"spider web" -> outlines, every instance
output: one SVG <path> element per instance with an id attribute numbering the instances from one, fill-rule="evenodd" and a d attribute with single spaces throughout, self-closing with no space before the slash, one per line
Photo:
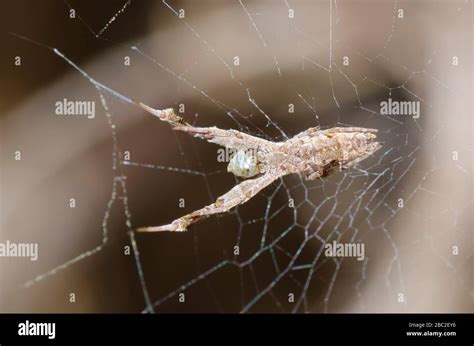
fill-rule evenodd
<path id="1" fill-rule="evenodd" d="M 411 46 L 407 37 L 421 10 L 398 1 L 382 2 L 370 11 L 371 3 L 354 2 L 370 14 L 358 21 L 350 15 L 355 3 L 330 0 L 313 4 L 295 1 L 249 3 L 244 0 L 223 5 L 162 2 L 156 10 L 187 39 L 171 36 L 155 45 L 149 40 L 121 44 L 113 33 L 135 3 L 128 0 L 97 30 L 76 8 L 79 21 L 100 43 L 112 46 L 120 43 L 120 54 L 132 57 L 132 67 L 119 73 L 134 74 L 133 64 L 137 61 L 153 68 L 152 83 L 166 85 L 169 90 L 167 104 L 122 91 L 125 85 L 107 82 L 75 63 L 60 47 L 48 47 L 52 56 L 66 63 L 72 72 L 82 74 L 86 83 L 97 90 L 99 116 L 107 120 L 98 126 L 110 135 L 111 152 L 110 188 L 98 227 L 84 231 L 103 235 L 96 247 L 81 250 L 62 263 L 43 263 L 44 270 L 24 283 L 25 292 L 62 276 L 84 262 L 92 267 L 99 256 L 123 256 L 123 248 L 129 246 L 134 275 L 113 281 L 115 285 L 129 287 L 135 306 L 128 309 L 139 312 L 280 312 L 407 311 L 420 309 L 417 279 L 432 285 L 431 276 L 423 273 L 425 262 L 436 262 L 444 282 L 451 281 L 472 303 L 472 279 L 463 274 L 472 261 L 472 243 L 462 243 L 472 229 L 472 151 L 465 141 L 471 130 L 458 125 L 469 118 L 468 91 L 451 76 L 463 75 L 450 64 L 454 49 L 449 37 L 437 39 L 420 54 L 408 58 L 400 51 Z M 139 234 L 133 231 L 138 227 L 164 224 L 208 204 L 239 182 L 216 158 L 218 146 L 171 131 L 170 126 L 143 112 L 138 117 L 149 129 L 135 130 L 133 138 L 126 134 L 126 115 L 116 115 L 121 108 L 134 109 L 132 98 L 156 108 L 186 108 L 180 115 L 194 125 L 232 128 L 274 141 L 287 139 L 310 127 L 358 126 L 378 129 L 383 148 L 351 170 L 322 179 L 307 182 L 301 176 L 287 176 L 276 181 L 247 203 L 229 212 L 191 226 L 186 234 L 163 233 Z M 235 40 L 235 50 L 222 49 L 220 33 L 195 18 L 216 6 L 220 16 L 236 17 L 235 37 L 225 36 L 226 42 Z M 420 103 L 421 117 L 381 114 L 380 102 L 390 99 Z M 364 259 L 325 256 L 325 244 L 338 243 L 359 243 L 365 246 Z M 470 15 L 469 3 L 444 4 L 443 20 L 451 24 Z M 347 37 L 356 25 L 363 33 L 378 32 L 371 48 Z M 459 107 L 450 118 L 441 117 L 437 94 Z M 466 198 L 459 198 L 459 188 L 449 189 L 451 179 L 470 193 Z M 95 275 L 95 285 L 111 287 L 110 282 Z M 187 57 L 175 62 L 168 58 L 185 53 Z M 206 81 L 215 78 L 220 84 L 213 85 Z M 399 9 L 405 9 L 404 18 L 399 18 Z M 453 245 L 462 249 L 454 256 Z M 164 138 L 153 139 L 153 132 Z M 108 270 L 121 272 L 120 266 Z M 319 20 L 307 21 L 312 15 Z M 452 159 L 455 151 L 460 159 Z"/>

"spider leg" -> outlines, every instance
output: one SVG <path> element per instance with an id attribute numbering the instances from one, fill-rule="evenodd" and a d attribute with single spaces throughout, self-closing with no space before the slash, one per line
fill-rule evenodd
<path id="1" fill-rule="evenodd" d="M 268 147 L 273 143 L 268 141 L 233 129 L 227 130 L 220 129 L 216 127 L 195 127 L 190 125 L 188 126 L 177 126 L 173 128 L 176 130 L 186 132 L 196 137 L 204 139 L 212 143 L 214 143 L 233 149 L 241 149 L 243 150 L 260 147 Z"/>
<path id="2" fill-rule="evenodd" d="M 221 196 L 213 203 L 203 208 L 181 217 L 175 220 L 171 223 L 163 226 L 139 228 L 137 231 L 150 232 L 166 231 L 181 232 L 186 231 L 188 226 L 208 216 L 226 212 L 238 205 L 246 202 L 267 186 L 280 177 L 287 173 L 283 171 L 270 171 L 258 178 L 246 180 L 235 186 L 225 194 Z"/>
<path id="3" fill-rule="evenodd" d="M 131 101 L 149 113 L 157 117 L 161 120 L 170 124 L 174 130 L 186 132 L 196 137 L 205 139 L 211 142 L 233 149 L 243 149 L 243 150 L 260 147 L 266 147 L 271 146 L 272 142 L 235 130 L 225 130 L 214 127 L 195 127 L 186 122 L 184 119 L 177 115 L 172 108 L 164 109 L 165 110 L 154 109 L 147 105 L 137 101 L 133 100 Z"/>
<path id="4" fill-rule="evenodd" d="M 360 132 L 364 133 L 371 132 L 371 133 L 378 132 L 378 130 L 376 129 L 367 128 L 355 127 L 334 127 L 336 128 L 332 128 L 325 130 L 321 131 L 324 133 L 349 133 Z"/>
<path id="5" fill-rule="evenodd" d="M 159 119 L 168 123 L 174 128 L 178 126 L 191 126 L 182 118 L 176 114 L 173 108 L 169 108 L 161 110 L 152 108 L 147 105 L 137 101 L 131 100 L 133 102 L 144 110 L 158 117 Z"/>

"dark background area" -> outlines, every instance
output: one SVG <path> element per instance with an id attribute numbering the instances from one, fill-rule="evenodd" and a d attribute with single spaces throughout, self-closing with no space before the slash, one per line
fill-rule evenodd
<path id="1" fill-rule="evenodd" d="M 136 234 L 136 240 L 151 301 L 161 300 L 157 312 L 238 312 L 278 276 L 273 260 L 285 267 L 304 239 L 304 226 L 316 230 L 324 219 L 319 239 L 305 247 L 296 264 L 312 263 L 324 240 L 329 240 L 337 224 L 341 225 L 341 239 L 349 241 L 354 237 L 365 242 L 370 261 L 366 272 L 355 259 L 345 260 L 340 267 L 328 259 L 314 263 L 315 274 L 308 287 L 303 287 L 309 271 L 291 271 L 249 311 L 254 312 L 290 312 L 295 307 L 287 301 L 288 293 L 307 297 L 297 312 L 388 311 L 427 311 L 430 302 L 423 301 L 423 286 L 435 287 L 426 300 L 437 300 L 434 311 L 472 311 L 472 299 L 469 295 L 472 243 L 467 245 L 454 273 L 442 266 L 425 270 L 424 266 L 448 255 L 437 244 L 461 243 L 473 226 L 466 209 L 461 209 L 455 226 L 449 213 L 445 220 L 426 215 L 426 204 L 416 203 L 393 217 L 393 210 L 399 196 L 409 197 L 432 168 L 433 156 L 443 156 L 430 141 L 442 127 L 436 115 L 420 119 L 421 132 L 409 118 L 397 123 L 361 108 L 357 96 L 365 108 L 374 109 L 389 96 L 403 101 L 411 98 L 404 86 L 411 71 L 424 67 L 429 57 L 442 62 L 451 57 L 451 47 L 433 48 L 427 39 L 436 36 L 432 29 L 459 23 L 463 37 L 469 37 L 469 7 L 460 21 L 455 18 L 456 5 L 405 4 L 408 24 L 396 26 L 390 48 L 382 49 L 392 28 L 393 2 L 338 2 L 341 22 L 334 29 L 334 61 L 349 53 L 358 85 L 358 96 L 343 74 L 335 74 L 333 83 L 341 107 L 336 107 L 326 72 L 316 67 L 301 69 L 301 59 L 307 50 L 315 54 L 309 58 L 325 62 L 327 57 L 328 2 L 295 2 L 295 6 L 304 17 L 297 25 L 302 32 L 285 30 L 285 24 L 259 21 L 260 29 L 269 43 L 283 41 L 288 45 L 263 47 L 253 27 L 239 3 L 224 1 L 172 1 L 173 8 L 186 8 L 188 23 L 203 37 L 199 39 L 160 2 L 134 0 L 100 38 L 93 36 L 126 2 L 121 1 L 2 1 L 1 18 L 2 51 L 1 55 L 2 175 L 4 215 L 3 238 L 39 242 L 41 260 L 32 264 L 19 259 L 3 259 L 2 311 L 67 312 L 139 312 L 146 307 L 134 257 L 122 254 L 130 242 L 122 199 L 126 195 L 133 227 L 164 224 L 211 202 L 238 182 L 215 158 L 217 146 L 170 131 L 168 125 L 109 95 L 105 95 L 117 132 L 119 152 L 130 151 L 134 162 L 182 168 L 205 172 L 205 177 L 123 165 L 118 172 L 126 176 L 127 195 L 123 194 L 119 182 L 107 222 L 108 242 L 97 253 L 25 289 L 20 284 L 101 244 L 102 226 L 117 171 L 111 170 L 114 138 L 94 86 L 51 51 L 9 33 L 21 35 L 58 49 L 102 83 L 155 107 L 174 107 L 186 103 L 185 118 L 201 125 L 240 129 L 269 139 L 282 140 L 281 135 L 249 102 L 247 87 L 258 104 L 290 136 L 317 124 L 327 127 L 342 124 L 379 128 L 385 155 L 367 160 L 362 167 L 376 174 L 390 168 L 362 200 L 360 208 L 339 224 L 340 217 L 371 181 L 371 176 L 338 175 L 323 181 L 303 183 L 299 177 L 286 177 L 229 215 L 207 219 L 184 234 Z M 268 252 L 260 256 L 251 267 L 225 266 L 189 287 L 181 287 L 219 263 L 234 260 L 233 245 L 240 243 L 239 262 L 257 253 L 264 230 L 262 219 L 269 207 L 268 215 L 282 209 L 268 220 L 268 243 L 290 230 L 276 246 L 273 259 Z M 96 100 L 96 120 L 89 122 L 74 119 L 69 122 L 51 117 L 50 102 L 68 96 Z M 415 297 L 408 307 L 398 305 L 393 298 L 402 287 L 396 270 L 387 273 L 394 255 L 391 242 L 394 238 L 405 266 L 409 290 Z M 211 100 L 129 47 L 137 44 L 154 59 L 180 73 L 211 95 Z M 427 99 L 426 104 L 436 101 L 427 90 L 438 85 L 424 75 L 405 85 Z M 216 55 L 231 63 L 233 54 L 244 55 L 242 68 L 233 80 Z M 260 2 L 266 13 L 286 13 L 284 3 Z M 308 99 L 315 98 L 319 118 L 296 97 L 296 91 Z M 20 146 L 26 160 L 16 167 L 8 158 Z M 433 204 L 433 216 L 446 209 L 435 198 L 423 196 L 422 201 Z M 178 296 L 167 294 L 185 288 L 186 304 L 178 303 Z M 291 118 L 286 111 L 289 102 L 297 102 L 298 113 Z M 273 66 L 272 52 L 280 58 L 282 77 Z M 66 203 L 72 195 L 78 200 L 78 209 L 72 211 Z M 129 54 L 133 62 L 129 70 L 123 67 L 123 56 Z M 458 201 L 462 208 L 472 204 L 472 194 Z M 297 213 L 286 207 L 290 195 L 296 201 Z M 437 15 L 447 23 L 433 25 L 428 17 Z M 471 54 L 468 46 L 458 53 L 466 62 Z M 13 67 L 12 58 L 22 55 L 22 68 Z M 465 93 L 452 98 L 452 103 L 469 100 Z M 432 148 L 433 152 L 412 153 L 416 147 Z M 79 17 L 73 21 L 67 16 L 71 6 Z M 222 29 L 229 37 L 227 45 L 221 43 Z M 231 118 L 224 110 L 228 106 L 237 110 Z M 397 193 L 389 193 L 400 176 L 404 178 L 396 187 Z M 70 292 L 76 293 L 77 303 L 68 302 Z M 297 40 L 286 32 L 299 33 L 305 39 Z M 208 17 L 222 26 L 206 26 Z M 177 207 L 180 197 L 186 200 L 185 208 Z M 445 289 L 454 280 L 452 296 Z M 463 190 L 468 186 L 463 178 L 458 178 Z M 331 286 L 332 292 L 329 302 L 324 300 Z M 441 170 L 453 171 L 441 161 Z M 391 230 L 392 239 L 384 233 L 384 227 Z M 434 182 L 426 188 L 438 191 Z M 421 233 L 439 227 L 440 232 Z M 370 211 L 380 202 L 384 207 Z M 413 155 L 417 162 L 409 169 Z M 423 103 L 423 112 L 432 110 Z M 267 202 L 275 192 L 271 207 Z M 309 222 L 317 208 L 317 218 Z M 464 286 L 456 280 L 465 277 Z M 210 51 L 204 40 L 218 53 Z M 454 235 L 445 229 L 458 230 Z"/>

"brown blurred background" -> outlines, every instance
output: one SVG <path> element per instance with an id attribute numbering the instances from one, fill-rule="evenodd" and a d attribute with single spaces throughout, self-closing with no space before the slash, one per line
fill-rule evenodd
<path id="1" fill-rule="evenodd" d="M 95 36 L 126 1 L 47 1 L 6 1 L 2 3 L 1 106 L 2 111 L 1 240 L 39 243 L 39 261 L 17 258 L 0 258 L 1 282 L 0 307 L 2 311 L 89 312 L 141 312 L 148 304 L 134 255 L 123 254 L 131 242 L 124 205 L 126 199 L 132 228 L 168 223 L 176 217 L 206 205 L 237 183 L 216 160 L 216 146 L 172 132 L 166 124 L 109 94 L 104 93 L 116 134 L 118 153 L 130 152 L 132 162 L 187 169 L 205 173 L 197 175 L 140 166 L 120 166 L 113 171 L 114 136 L 95 86 L 50 50 L 9 33 L 21 35 L 58 49 L 98 81 L 126 95 L 157 108 L 185 106 L 184 118 L 199 125 L 238 129 L 271 139 L 282 140 L 281 132 L 249 101 L 249 96 L 289 137 L 311 126 L 353 125 L 379 128 L 384 147 L 380 153 L 361 165 L 360 169 L 322 181 L 304 183 L 297 177 L 286 177 L 231 214 L 203 221 L 184 234 L 136 234 L 139 263 L 149 296 L 157 312 L 238 312 L 248 307 L 250 312 L 460 312 L 473 311 L 472 166 L 472 4 L 464 1 L 268 1 L 246 2 L 222 1 L 168 1 L 174 10 L 185 9 L 185 18 L 180 20 L 164 2 L 132 1 L 99 38 Z M 316 257 L 324 241 L 333 241 L 335 233 L 347 241 L 365 242 L 367 260 L 362 263 L 350 258 L 338 263 Z M 54 114 L 54 102 L 64 99 L 96 101 L 96 119 L 62 118 Z M 421 119 L 380 116 L 379 103 L 389 97 L 400 100 L 421 100 Z M 199 276 L 225 261 L 243 263 L 258 252 L 263 232 L 267 233 L 266 245 L 275 240 L 272 252 L 262 252 L 249 267 L 224 264 L 203 278 Z M 95 252 L 26 288 L 22 284 L 89 251 Z M 280 278 L 275 262 L 283 269 L 299 249 L 301 253 L 293 266 L 314 263 L 312 269 L 291 270 Z M 300 249 L 305 229 L 319 235 Z M 115 176 L 126 176 L 126 195 Z M 185 284 L 186 302 L 180 303 L 177 296 Z M 289 196 L 294 199 L 297 211 L 286 207 Z M 13 160 L 16 149 L 22 152 L 22 161 Z M 328 72 L 330 52 L 332 57 L 332 83 Z M 288 114 L 288 103 L 295 103 L 295 114 Z M 14 66 L 14 56 L 22 56 L 22 65 Z M 69 208 L 69 198 L 76 198 L 77 208 Z M 294 293 L 298 304 L 288 302 L 288 294 Z M 396 301 L 400 292 L 407 298 L 404 304 Z M 241 248 L 238 258 L 232 255 L 236 244 Z M 70 8 L 76 9 L 76 19 L 69 18 Z M 397 208 L 399 198 L 404 198 L 404 209 Z M 350 66 L 343 66 L 343 57 L 350 57 Z M 452 255 L 452 246 L 459 246 L 459 255 Z M 295 10 L 295 19 L 287 18 L 290 9 Z M 452 66 L 453 56 L 458 56 L 459 66 Z M 459 153 L 459 160 L 452 161 L 453 150 Z M 107 242 L 102 243 L 105 219 Z M 179 208 L 179 198 L 185 199 L 185 208 Z M 233 65 L 234 57 L 239 56 L 240 66 Z M 71 292 L 77 297 L 74 303 L 69 302 Z M 124 57 L 130 57 L 130 66 L 124 65 Z M 269 293 L 254 301 L 268 287 Z"/>

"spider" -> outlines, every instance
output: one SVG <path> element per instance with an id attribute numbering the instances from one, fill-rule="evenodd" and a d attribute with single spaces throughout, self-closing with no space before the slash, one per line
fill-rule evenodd
<path id="1" fill-rule="evenodd" d="M 260 191 L 280 177 L 291 174 L 300 174 L 307 180 L 326 177 L 334 173 L 345 170 L 371 155 L 381 147 L 380 143 L 375 141 L 377 129 L 354 127 L 338 127 L 322 130 L 318 127 L 312 127 L 283 142 L 273 142 L 232 129 L 226 130 L 215 127 L 195 127 L 185 122 L 181 117 L 177 116 L 172 108 L 161 110 L 154 109 L 140 102 L 135 102 L 143 109 L 171 125 L 174 130 L 185 132 L 191 135 L 225 147 L 235 152 L 228 165 L 227 170 L 236 176 L 246 179 L 221 196 L 213 203 L 179 218 L 167 225 L 160 226 L 139 228 L 138 231 L 149 232 L 167 231 L 180 232 L 186 231 L 188 226 L 208 216 L 226 212 L 238 205 L 246 203 Z"/>

